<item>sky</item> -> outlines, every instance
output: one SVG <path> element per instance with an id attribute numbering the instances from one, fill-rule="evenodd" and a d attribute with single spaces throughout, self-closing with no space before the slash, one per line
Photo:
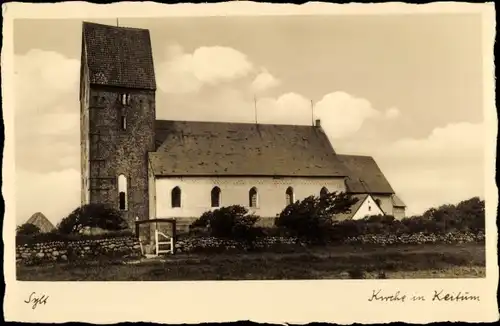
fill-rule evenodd
<path id="1" fill-rule="evenodd" d="M 119 20 L 120 26 L 147 28 L 151 34 L 157 86 L 157 119 L 255 122 L 255 98 L 259 123 L 300 124 L 310 125 L 313 119 L 319 119 L 337 153 L 373 156 L 396 192 L 407 205 L 407 215 L 419 214 L 431 207 L 460 201 L 475 196 L 484 197 L 483 77 L 481 45 L 481 20 L 479 15 L 451 14 L 410 15 L 209 17 L 180 17 Z M 14 24 L 16 191 L 16 224 L 24 223 L 33 213 L 40 211 L 55 224 L 80 205 L 80 147 L 78 94 L 82 20 L 36 20 L 18 19 Z M 116 19 L 86 20 L 116 26 Z"/>

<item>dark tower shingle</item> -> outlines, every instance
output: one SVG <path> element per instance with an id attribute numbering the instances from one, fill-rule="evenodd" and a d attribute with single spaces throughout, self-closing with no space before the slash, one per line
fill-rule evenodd
<path id="1" fill-rule="evenodd" d="M 155 90 L 156 86 L 150 36 L 149 31 L 145 29 L 141 29 L 124 27 L 118 27 L 85 22 L 83 24 L 83 40 L 86 50 L 86 58 L 89 71 L 89 78 L 90 84 L 94 84 L 137 89 Z"/>

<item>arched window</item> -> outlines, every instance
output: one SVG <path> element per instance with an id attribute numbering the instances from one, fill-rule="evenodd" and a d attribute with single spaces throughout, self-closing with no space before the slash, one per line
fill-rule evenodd
<path id="1" fill-rule="evenodd" d="M 213 188 L 211 192 L 211 207 L 220 207 L 220 200 L 221 192 L 220 188 L 216 186 L 216 187 Z"/>
<path id="2" fill-rule="evenodd" d="M 328 194 L 329 191 L 328 190 L 326 187 L 322 187 L 321 191 L 320 192 L 320 197 L 322 197 Z"/>
<path id="3" fill-rule="evenodd" d="M 288 187 L 286 191 L 286 204 L 287 206 L 293 204 L 294 202 L 294 192 L 292 187 Z"/>
<path id="4" fill-rule="evenodd" d="M 127 195 L 127 178 L 122 174 L 118 176 L 118 181 L 119 201 L 119 209 L 122 210 L 127 210 L 128 208 Z"/>
<path id="5" fill-rule="evenodd" d="M 172 189 L 171 194 L 171 206 L 174 207 L 172 208 L 181 207 L 181 191 L 179 187 L 176 187 Z"/>
<path id="6" fill-rule="evenodd" d="M 249 206 L 254 208 L 257 207 L 257 189 L 254 187 L 252 187 L 249 192 Z"/>

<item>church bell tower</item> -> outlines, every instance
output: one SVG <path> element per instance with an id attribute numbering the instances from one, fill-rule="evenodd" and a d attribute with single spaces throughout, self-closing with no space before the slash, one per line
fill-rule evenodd
<path id="1" fill-rule="evenodd" d="M 148 182 L 148 169 L 147 158 L 148 152 L 154 151 L 155 97 L 156 86 L 150 36 L 149 30 L 105 25 L 83 22 L 80 81 L 81 131 L 81 205 L 92 203 L 106 204 L 122 212 L 131 228 L 137 216 L 140 220 L 149 218 Z"/>

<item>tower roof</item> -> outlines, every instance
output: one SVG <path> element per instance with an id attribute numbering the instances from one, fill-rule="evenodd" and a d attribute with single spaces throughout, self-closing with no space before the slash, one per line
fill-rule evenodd
<path id="1" fill-rule="evenodd" d="M 90 84 L 140 89 L 155 90 L 156 86 L 152 50 L 149 30 L 143 29 L 124 27 L 119 27 L 86 22 L 83 23 L 82 44 L 82 66 L 85 61 L 88 67 Z"/>

